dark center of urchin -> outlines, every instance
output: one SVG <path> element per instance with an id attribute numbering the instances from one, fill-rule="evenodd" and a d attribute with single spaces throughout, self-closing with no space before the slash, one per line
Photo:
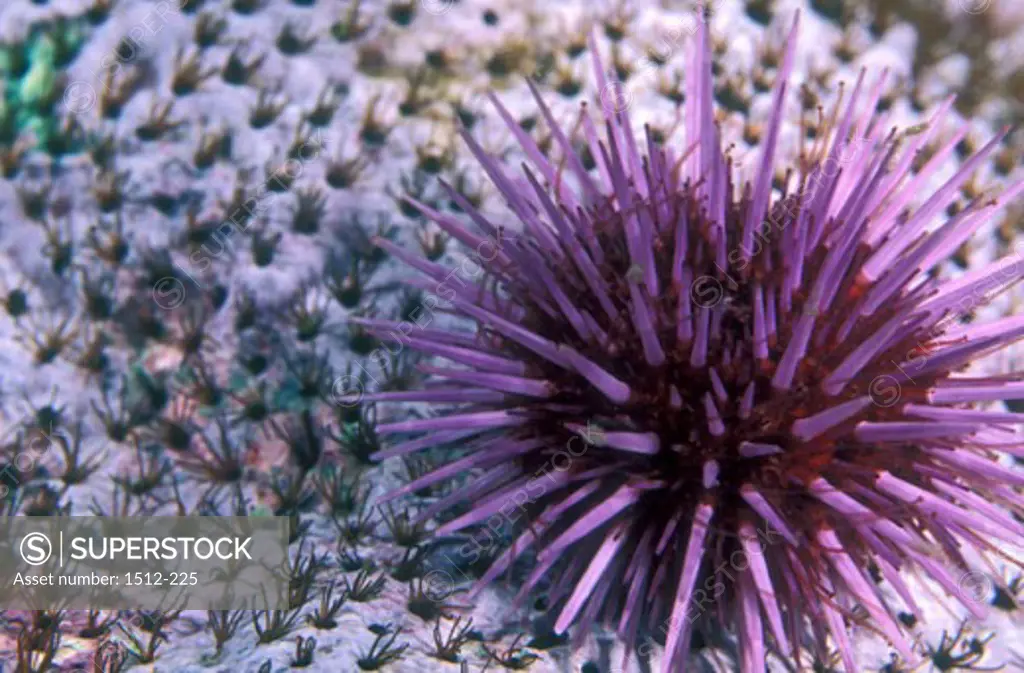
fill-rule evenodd
<path id="1" fill-rule="evenodd" d="M 688 218 L 687 265 L 694 271 L 687 286 L 665 286 L 652 302 L 656 334 L 665 351 L 665 361 L 654 367 L 648 362 L 629 313 L 631 286 L 641 284 L 641 271 L 632 262 L 626 241 L 624 221 L 631 213 L 618 211 L 609 200 L 587 213 L 604 258 L 597 268 L 619 313 L 611 319 L 571 263 L 537 255 L 580 310 L 592 316 L 607 336 L 603 345 L 581 337 L 534 300 L 536 294 L 508 277 L 501 286 L 525 311 L 520 323 L 528 330 L 555 343 L 569 345 L 631 387 L 629 402 L 616 404 L 575 373 L 533 356 L 520 345 L 490 333 L 499 347 L 532 363 L 529 375 L 552 382 L 558 393 L 548 399 L 521 403 L 531 419 L 523 434 L 549 438 L 549 450 L 529 453 L 520 460 L 527 475 L 561 470 L 579 474 L 606 465 L 621 465 L 620 476 L 604 480 L 610 492 L 620 484 L 641 479 L 659 484 L 645 491 L 632 510 L 633 533 L 675 526 L 697 507 L 708 478 L 716 480 L 717 501 L 714 530 L 720 557 L 735 548 L 739 514 L 746 509 L 740 491 L 748 483 L 770 498 L 783 516 L 813 526 L 823 505 L 793 482 L 813 478 L 837 459 L 870 473 L 882 467 L 897 475 L 911 468 L 918 449 L 908 444 L 901 458 L 888 446 L 881 460 L 876 446 L 823 438 L 810 442 L 796 442 L 789 431 L 792 423 L 845 400 L 873 394 L 872 384 L 922 346 L 913 335 L 897 343 L 847 385 L 840 398 L 827 398 L 817 385 L 859 343 L 902 308 L 903 303 L 861 318 L 841 343 L 836 340 L 839 324 L 853 311 L 859 294 L 852 278 L 844 280 L 826 322 L 836 323 L 810 344 L 792 385 L 784 392 L 772 390 L 771 380 L 794 326 L 781 318 L 767 345 L 767 358 L 757 359 L 754 352 L 753 286 L 775 287 L 790 263 L 802 263 L 810 274 L 822 265 L 829 249 L 823 244 L 800 260 L 781 259 L 777 238 L 800 214 L 801 201 L 796 195 L 777 200 L 746 264 L 722 264 L 705 252 L 714 249 L 711 222 L 696 188 L 686 184 L 661 202 L 651 199 L 640 208 L 671 207 L 670 221 L 683 214 Z M 564 452 L 574 436 L 567 424 L 597 429 L 590 441 L 600 445 L 600 432 L 617 430 L 657 434 L 660 449 L 652 455 L 596 450 Z M 680 293 L 687 293 L 693 310 L 708 309 L 711 331 L 706 354 L 694 362 L 691 337 L 677 335 Z M 658 278 L 672 278 L 677 246 L 671 229 L 657 232 L 652 245 Z M 736 250 L 748 201 L 730 202 L 725 213 L 728 250 Z M 897 410 L 880 403 L 857 419 L 880 421 L 900 418 Z M 910 400 L 936 380 L 925 376 L 902 395 Z M 749 446 L 778 446 L 782 451 L 752 457 Z M 791 316 L 799 316 L 807 291 L 794 295 Z M 742 399 L 753 383 L 753 395 L 746 411 Z M 519 237 L 513 245 L 537 245 Z M 830 227 L 841 230 L 842 222 L 831 222 Z"/>

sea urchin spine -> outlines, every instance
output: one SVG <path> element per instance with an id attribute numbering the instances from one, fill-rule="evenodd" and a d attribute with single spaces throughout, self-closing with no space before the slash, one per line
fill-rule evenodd
<path id="1" fill-rule="evenodd" d="M 582 635 L 598 620 L 614 626 L 632 652 L 644 634 L 665 633 L 662 672 L 686 671 L 692 633 L 712 620 L 731 628 L 739 643 L 743 673 L 764 671 L 768 633 L 779 653 L 799 657 L 803 648 L 825 660 L 831 639 L 848 671 L 857 671 L 849 625 L 865 626 L 883 635 L 906 661 L 916 656 L 895 612 L 918 612 L 906 571 L 930 578 L 976 615 L 983 607 L 959 590 L 956 573 L 967 571 L 974 551 L 1001 553 L 997 543 L 1023 543 L 1021 474 L 998 463 L 999 453 L 1024 454 L 1014 430 L 1024 415 L 976 409 L 973 403 L 1024 397 L 1021 376 L 968 377 L 965 366 L 1024 337 L 1024 317 L 1011 317 L 980 326 L 959 320 L 1020 280 L 1024 259 L 1015 256 L 947 281 L 932 270 L 1024 188 L 1018 182 L 996 198 L 985 196 L 935 228 L 958 189 L 996 149 L 1003 133 L 970 158 L 922 204 L 911 208 L 956 140 L 911 176 L 911 161 L 934 136 L 951 102 L 943 104 L 924 128 L 900 134 L 874 114 L 883 82 L 862 93 L 863 72 L 844 108 L 838 103 L 811 147 L 803 147 L 779 194 L 772 191 L 797 22 L 775 84 L 773 106 L 754 179 L 736 190 L 732 157 L 723 150 L 714 117 L 708 31 L 698 22 L 685 100 L 686 153 L 659 147 L 648 132 L 640 151 L 619 84 L 606 79 L 592 39 L 606 137 L 583 109 L 580 122 L 595 170 L 591 172 L 535 88 L 534 93 L 561 157 L 550 161 L 495 98 L 495 104 L 529 160 L 520 179 L 512 176 L 466 132 L 464 139 L 514 214 L 517 226 L 500 226 L 445 185 L 449 195 L 482 233 L 471 233 L 458 219 L 415 202 L 428 219 L 476 253 L 456 270 L 414 256 L 385 240 L 378 243 L 432 280 L 409 280 L 447 310 L 476 324 L 476 334 L 379 320 L 361 321 L 374 334 L 454 364 L 426 368 L 440 383 L 417 391 L 371 393 L 365 400 L 469 405 L 441 416 L 380 425 L 379 434 L 426 433 L 378 453 L 381 459 L 457 441 L 467 445 L 465 457 L 413 481 L 390 498 L 472 471 L 479 476 L 427 508 L 426 516 L 467 501 L 471 507 L 437 531 L 444 534 L 484 524 L 498 532 L 508 519 L 530 522 L 479 581 L 484 587 L 534 548 L 537 559 L 518 596 L 547 585 L 559 633 L 576 624 Z M 893 589 L 883 597 L 873 574 Z"/>

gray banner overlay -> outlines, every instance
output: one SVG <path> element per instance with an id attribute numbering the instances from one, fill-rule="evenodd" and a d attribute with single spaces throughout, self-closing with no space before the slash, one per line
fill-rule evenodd
<path id="1" fill-rule="evenodd" d="M 288 609 L 288 517 L 224 517 L 202 516 L 103 517 L 84 516 L 78 517 L 0 517 L 0 609 L 112 609 L 153 610 Z"/>

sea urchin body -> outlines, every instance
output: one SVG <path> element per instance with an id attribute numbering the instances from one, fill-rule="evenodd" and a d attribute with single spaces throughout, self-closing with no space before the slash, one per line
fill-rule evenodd
<path id="1" fill-rule="evenodd" d="M 436 531 L 446 534 L 520 513 L 521 534 L 494 561 L 477 586 L 488 584 L 530 553 L 536 560 L 519 596 L 546 585 L 559 632 L 601 621 L 616 629 L 632 652 L 642 634 L 664 633 L 663 672 L 685 671 L 692 634 L 711 619 L 732 629 L 745 673 L 764 672 L 768 643 L 787 656 L 808 648 L 823 659 L 833 643 L 849 672 L 857 670 L 849 629 L 860 624 L 882 634 L 906 662 L 915 658 L 912 640 L 895 617 L 899 610 L 919 613 L 906 573 L 922 573 L 976 615 L 982 607 L 957 589 L 973 552 L 1024 543 L 1024 527 L 1016 519 L 1024 476 L 998 462 L 1000 453 L 1024 455 L 1014 428 L 1024 415 L 977 409 L 975 403 L 1024 397 L 1021 376 L 973 377 L 963 371 L 971 362 L 1024 337 L 1024 317 L 1012 317 L 979 326 L 960 320 L 1021 279 L 1024 259 L 1013 257 L 947 281 L 933 271 L 1024 186 L 978 200 L 935 227 L 959 188 L 999 144 L 997 136 L 920 204 L 919 194 L 959 140 L 953 137 L 915 174 L 909 169 L 919 150 L 931 141 L 951 101 L 941 106 L 925 128 L 899 134 L 874 113 L 883 81 L 862 90 L 863 74 L 777 190 L 773 184 L 796 27 L 794 21 L 754 179 L 739 188 L 714 121 L 708 31 L 697 27 L 685 106 L 686 151 L 672 152 L 647 137 L 637 142 L 618 84 L 606 81 L 593 44 L 605 129 L 581 113 L 582 152 L 534 91 L 561 158 L 549 160 L 496 99 L 495 104 L 531 163 L 514 177 L 465 133 L 466 141 L 519 222 L 502 227 L 448 189 L 478 234 L 453 217 L 416 203 L 440 228 L 476 252 L 461 272 L 411 255 L 384 240 L 379 243 L 432 280 L 410 280 L 478 327 L 475 334 L 372 320 L 362 322 L 372 332 L 454 365 L 424 367 L 441 382 L 416 391 L 375 393 L 366 399 L 468 404 L 440 416 L 381 425 L 380 434 L 426 433 L 377 454 L 383 459 L 458 440 L 468 446 L 464 457 L 410 483 L 392 498 L 470 471 L 478 477 L 430 506 L 428 514 L 465 502 L 469 509 Z"/>

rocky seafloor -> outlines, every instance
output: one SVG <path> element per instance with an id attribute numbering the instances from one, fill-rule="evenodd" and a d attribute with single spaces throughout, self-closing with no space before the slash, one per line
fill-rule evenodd
<path id="1" fill-rule="evenodd" d="M 408 316 L 424 299 L 395 282 L 404 271 L 369 240 L 384 235 L 435 260 L 458 255 L 455 245 L 400 199 L 407 194 L 443 210 L 458 211 L 437 186 L 442 178 L 492 213 L 504 211 L 456 133 L 464 125 L 491 151 L 516 159 L 513 139 L 485 97 L 492 89 L 543 148 L 552 142 L 524 81 L 532 76 L 559 118 L 571 124 L 581 102 L 595 97 L 587 37 L 592 33 L 625 85 L 632 116 L 668 143 L 679 137 L 690 3 L 645 1 L 430 0 L 383 2 L 331 0 L 0 0 L 0 402 L 0 463 L 16 465 L 0 485 L 4 515 L 264 512 L 294 517 L 299 529 L 291 553 L 308 572 L 309 588 L 276 639 L 259 635 L 268 615 L 176 613 L 0 614 L 0 671 L 224 671 L 620 671 L 621 647 L 610 635 L 589 634 L 577 650 L 552 633 L 542 594 L 518 612 L 509 608 L 513 577 L 469 600 L 462 594 L 487 564 L 456 554 L 464 539 L 432 540 L 438 516 L 419 527 L 411 521 L 444 491 L 431 489 L 381 509 L 375 498 L 422 473 L 456 449 L 438 446 L 420 459 L 374 462 L 376 420 L 417 413 L 417 408 L 342 403 L 353 389 L 402 389 L 420 375 L 409 352 L 379 363 L 368 357 L 378 344 L 347 318 Z M 836 99 L 841 82 L 853 83 L 860 68 L 889 71 L 878 106 L 895 126 L 918 126 L 952 92 L 959 98 L 939 140 L 970 124 L 944 175 L 998 128 L 1024 119 L 1024 6 L 1016 0 L 724 0 L 714 5 L 715 96 L 740 169 L 753 164 L 789 17 L 803 12 L 790 127 Z M 1019 575 L 997 560 L 966 588 L 992 608 L 982 623 L 944 607 L 936 587 L 920 586 L 927 622 L 909 626 L 918 637 L 922 670 L 1024 670 Z M 963 247 L 942 273 L 956 274 L 1006 254 L 1020 254 L 1023 206 L 1017 203 Z M 1022 175 L 1022 135 L 1017 131 L 963 189 L 961 203 Z M 695 646 L 694 670 L 737 670 L 728 634 L 713 634 Z M 857 630 L 857 651 L 864 671 L 899 671 L 886 644 L 868 630 Z M 788 661 L 772 656 L 768 671 L 827 670 L 834 662 Z M 981 318 L 1020 312 L 1020 290 L 978 313 Z M 1019 348 L 982 364 L 998 371 L 1021 370 Z M 46 449 L 17 461 L 42 436 Z"/>

